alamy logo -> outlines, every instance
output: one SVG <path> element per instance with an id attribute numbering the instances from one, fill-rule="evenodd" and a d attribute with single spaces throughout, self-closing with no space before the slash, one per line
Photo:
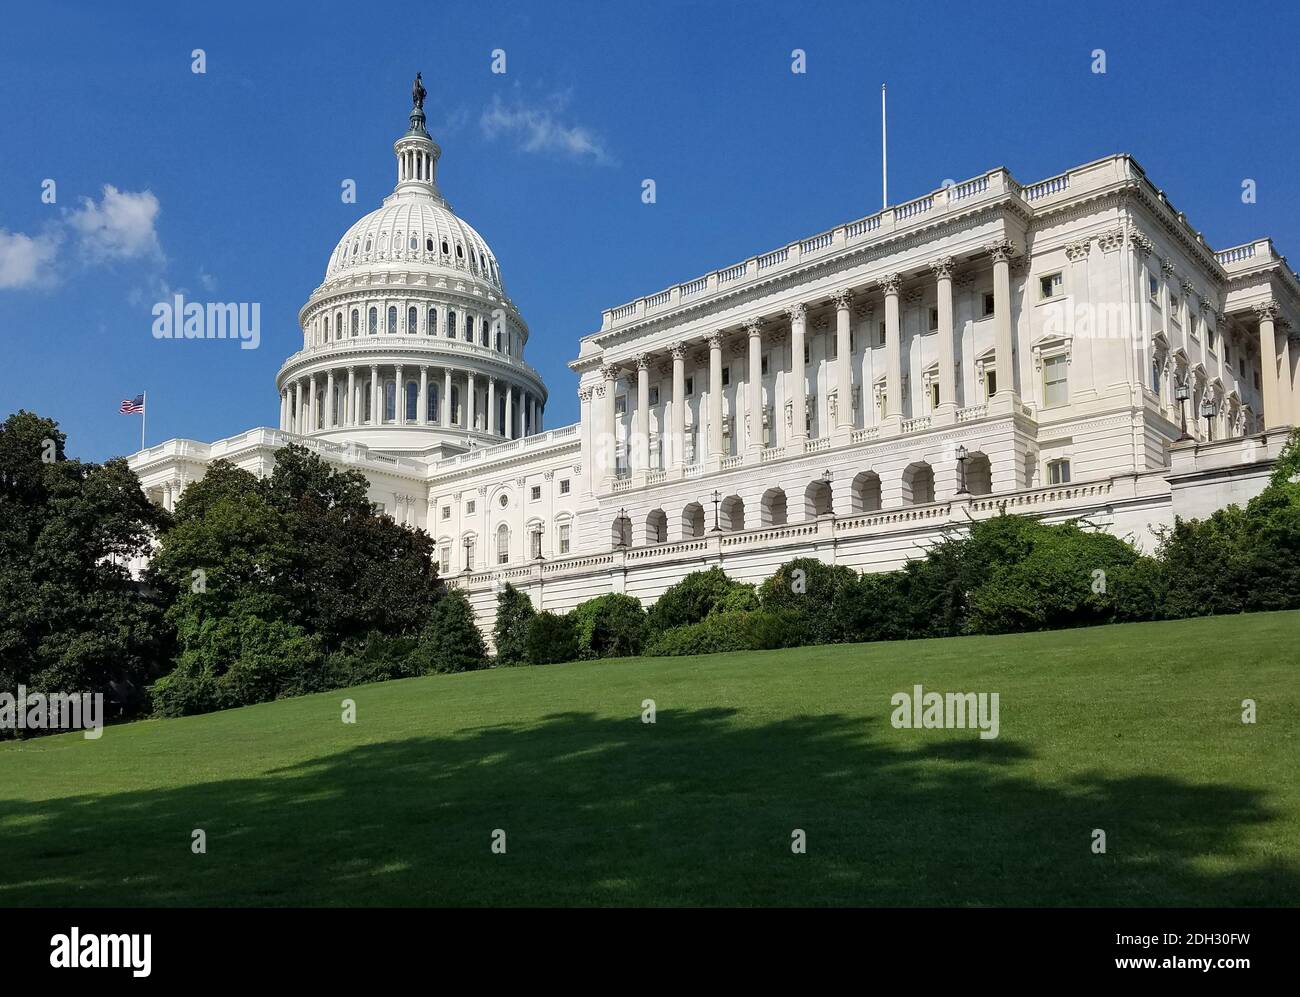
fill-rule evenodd
<path id="1" fill-rule="evenodd" d="M 995 739 L 999 732 L 999 709 L 1000 697 L 998 693 L 924 692 L 920 684 L 914 686 L 911 693 L 897 692 L 891 698 L 891 705 L 895 708 L 891 716 L 891 725 L 897 729 L 949 729 L 980 728 L 980 739 Z"/>
<path id="2" fill-rule="evenodd" d="M 28 693 L 25 686 L 19 685 L 16 694 L 0 691 L 0 730 L 37 730 L 41 731 L 82 730 L 86 739 L 98 739 L 103 734 L 103 695 L 99 693 Z"/>
<path id="3" fill-rule="evenodd" d="M 57 934 L 51 937 L 50 965 L 55 968 L 131 968 L 133 976 L 138 978 L 149 977 L 151 970 L 151 934 L 81 934 L 80 928 L 73 926 L 68 934 Z"/>
<path id="4" fill-rule="evenodd" d="M 195 340 L 214 339 L 239 339 L 241 349 L 256 349 L 260 344 L 260 303 L 186 302 L 182 294 L 176 294 L 172 300 L 158 302 L 151 308 L 154 318 L 152 333 L 155 339 Z"/>

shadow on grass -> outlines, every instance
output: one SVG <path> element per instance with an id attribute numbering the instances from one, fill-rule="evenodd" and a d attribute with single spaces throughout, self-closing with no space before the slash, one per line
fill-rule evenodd
<path id="1" fill-rule="evenodd" d="M 1098 773 L 1061 786 L 1036 782 L 1024 771 L 1031 749 L 1010 740 L 980 741 L 973 731 L 891 736 L 860 719 L 819 715 L 754 726 L 716 710 L 659 712 L 657 725 L 565 712 L 531 725 L 482 727 L 444 736 L 363 745 L 253 778 L 104 796 L 86 795 L 31 805 L 0 801 L 0 905 L 55 904 L 763 904 L 965 905 L 978 904 L 1290 904 L 1300 892 L 1295 865 L 1263 860 L 1250 829 L 1276 817 L 1256 791 L 1227 785 L 1195 785 L 1162 775 L 1117 779 Z M 1108 854 L 1091 854 L 1092 829 L 1107 831 Z M 208 854 L 191 854 L 191 831 L 206 830 Z M 791 854 L 793 830 L 807 832 L 807 855 Z M 490 852 L 493 829 L 506 831 L 506 855 Z"/>

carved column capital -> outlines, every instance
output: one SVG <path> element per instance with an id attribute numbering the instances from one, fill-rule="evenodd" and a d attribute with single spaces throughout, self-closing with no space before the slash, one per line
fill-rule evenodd
<path id="1" fill-rule="evenodd" d="M 931 261 L 929 265 L 932 272 L 936 280 L 950 280 L 953 276 L 955 265 L 955 260 L 950 256 Z"/>

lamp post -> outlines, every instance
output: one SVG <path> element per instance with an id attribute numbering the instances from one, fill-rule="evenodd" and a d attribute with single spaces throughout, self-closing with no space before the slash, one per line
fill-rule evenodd
<path id="1" fill-rule="evenodd" d="M 544 531 L 544 527 L 542 523 L 537 523 L 532 535 L 535 539 L 535 560 L 540 561 L 544 560 L 542 549 L 542 538 Z"/>
<path id="2" fill-rule="evenodd" d="M 625 508 L 620 508 L 619 515 L 616 520 L 618 527 L 618 540 L 614 545 L 616 549 L 625 549 L 627 546 L 627 525 L 630 521 L 627 516 Z"/>
<path id="3" fill-rule="evenodd" d="M 1218 406 L 1212 398 L 1206 397 L 1202 402 L 1200 408 L 1200 416 L 1205 419 L 1207 424 L 1207 441 L 1213 441 L 1213 425 L 1212 420 L 1217 416 Z"/>
<path id="4" fill-rule="evenodd" d="M 956 449 L 955 453 L 959 474 L 959 486 L 956 495 L 964 495 L 968 494 L 964 465 L 969 456 L 967 448 L 963 445 L 959 444 Z"/>
<path id="5" fill-rule="evenodd" d="M 470 552 L 472 545 L 472 541 L 470 537 L 466 536 L 463 541 L 464 550 L 465 552 L 463 573 L 467 575 L 471 572 L 470 563 Z"/>
<path id="6" fill-rule="evenodd" d="M 715 507 L 715 524 L 711 532 L 720 532 L 719 517 L 719 505 L 721 500 L 721 496 L 719 491 L 715 489 L 712 494 L 711 498 Z"/>
<path id="7" fill-rule="evenodd" d="M 1190 390 L 1186 376 L 1182 375 L 1177 381 L 1175 388 L 1175 400 L 1179 403 L 1180 415 L 1181 433 L 1176 442 L 1184 442 L 1192 439 L 1186 429 L 1186 408 L 1185 403 L 1190 396 Z"/>

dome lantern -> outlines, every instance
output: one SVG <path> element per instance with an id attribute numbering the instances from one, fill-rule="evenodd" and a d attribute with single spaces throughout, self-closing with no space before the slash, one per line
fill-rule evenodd
<path id="1" fill-rule="evenodd" d="M 421 74 L 417 73 L 412 89 L 412 106 L 408 131 L 395 142 L 394 149 L 397 159 L 398 172 L 396 194 L 409 193 L 431 195 L 438 199 L 443 200 L 436 183 L 436 166 L 442 150 L 428 133 L 423 105 L 427 92 L 422 83 Z"/>

